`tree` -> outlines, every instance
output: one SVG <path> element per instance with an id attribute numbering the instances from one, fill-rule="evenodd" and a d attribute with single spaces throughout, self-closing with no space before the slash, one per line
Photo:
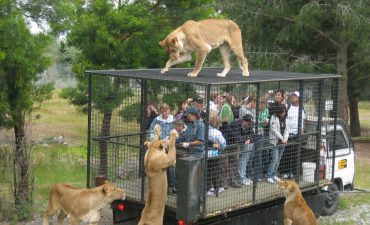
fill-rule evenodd
<path id="1" fill-rule="evenodd" d="M 0 23 L 0 47 L 1 51 L 0 56 L 0 119 L 0 127 L 13 128 L 15 139 L 15 156 L 14 165 L 16 169 L 14 179 L 14 189 L 15 205 L 21 219 L 27 216 L 29 207 L 32 203 L 31 194 L 32 186 L 30 174 L 31 166 L 26 134 L 26 117 L 32 110 L 35 103 L 39 103 L 50 97 L 53 88 L 50 84 L 39 86 L 35 85 L 35 81 L 39 78 L 38 74 L 45 70 L 49 64 L 48 58 L 44 57 L 44 48 L 49 43 L 50 39 L 47 35 L 42 34 L 32 35 L 28 29 L 23 15 L 23 11 L 11 0 L 1 2 Z"/>
<path id="2" fill-rule="evenodd" d="M 336 1 L 332 0 L 314 1 L 295 1 L 293 5 L 291 1 L 259 1 L 255 0 L 245 1 L 233 0 L 228 6 L 224 1 L 220 1 L 223 9 L 249 31 L 248 38 L 254 41 L 254 44 L 267 46 L 270 50 L 282 49 L 293 54 L 290 63 L 294 62 L 294 58 L 300 55 L 308 56 L 315 63 L 316 71 L 320 72 L 335 72 L 342 75 L 339 84 L 340 96 L 339 94 L 338 116 L 348 122 L 348 98 L 351 103 L 351 134 L 358 136 L 360 131 L 357 105 L 355 97 L 351 92 L 356 89 L 348 87 L 359 87 L 355 77 L 360 77 L 364 78 L 359 70 L 369 63 L 369 56 L 363 53 L 369 51 L 368 37 L 369 37 L 370 10 L 365 6 L 369 4 L 369 0 L 354 1 Z M 358 58 L 360 54 L 364 58 Z M 352 75 L 355 70 L 357 74 Z"/>
<path id="3" fill-rule="evenodd" d="M 173 1 L 140 1 L 124 2 L 120 1 L 116 3 L 104 0 L 98 0 L 82 4 L 74 5 L 77 14 L 70 17 L 71 24 L 65 27 L 69 30 L 67 38 L 68 45 L 77 48 L 80 52 L 73 62 L 73 70 L 79 82 L 78 87 L 65 90 L 63 96 L 69 99 L 71 103 L 80 106 L 86 113 L 87 105 L 87 81 L 83 71 L 90 69 L 122 69 L 143 67 L 148 68 L 163 66 L 168 56 L 158 43 L 161 39 L 165 37 L 172 28 L 172 24 L 182 23 L 186 15 L 191 15 L 187 9 L 196 8 L 198 16 L 205 12 L 211 12 L 208 8 L 202 6 L 201 2 L 211 2 L 209 1 L 178 1 L 175 7 L 171 5 Z M 103 116 L 99 137 L 110 136 L 110 131 L 112 111 L 118 107 L 124 99 L 132 95 L 127 83 L 127 79 L 115 78 L 112 83 L 108 78 L 102 80 L 95 88 L 94 94 L 101 88 L 101 94 L 93 96 L 93 105 Z M 99 175 L 107 176 L 108 171 L 107 164 L 107 154 L 108 148 L 106 140 L 100 140 L 99 144 L 100 164 Z M 127 116 L 131 109 L 138 106 L 129 106 L 122 110 L 121 116 Z M 179 14 L 173 17 L 175 8 L 183 10 L 184 14 Z M 107 96 L 111 96 L 114 92 L 117 99 L 107 101 Z M 123 93 L 118 93 L 118 87 L 128 87 L 123 89 Z M 183 8 L 176 8 L 178 3 L 184 4 Z M 157 97 L 159 93 L 149 93 L 149 95 Z"/>
<path id="4" fill-rule="evenodd" d="M 71 103 L 79 106 L 83 108 L 86 113 L 87 106 L 87 80 L 84 73 L 86 69 L 134 68 L 140 66 L 143 53 L 136 50 L 140 44 L 137 40 L 149 24 L 149 20 L 146 15 L 147 11 L 143 5 L 135 4 L 125 7 L 115 5 L 102 0 L 92 2 L 84 7 L 78 7 L 78 11 L 77 20 L 72 24 L 70 32 L 68 36 L 68 43 L 80 50 L 73 64 L 73 71 L 78 79 L 79 83 L 77 88 L 71 88 L 63 92 L 63 96 L 69 99 Z M 112 81 L 107 77 L 101 77 L 94 87 L 95 89 L 93 99 L 95 108 L 103 115 L 99 137 L 106 137 L 110 136 L 111 117 L 113 110 L 119 106 L 123 99 L 132 95 L 127 79 L 116 78 Z M 108 172 L 107 161 L 108 144 L 104 139 L 100 139 L 99 144 L 100 162 L 99 175 L 107 176 Z M 115 99 L 106 99 L 115 96 Z"/>

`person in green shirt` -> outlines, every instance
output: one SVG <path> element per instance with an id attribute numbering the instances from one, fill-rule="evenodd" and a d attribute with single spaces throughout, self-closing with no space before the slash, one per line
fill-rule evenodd
<path id="1" fill-rule="evenodd" d="M 224 96 L 225 100 L 219 112 L 219 117 L 222 123 L 225 124 L 230 124 L 232 123 L 234 119 L 234 115 L 231 107 L 232 95 L 228 94 L 225 94 Z"/>

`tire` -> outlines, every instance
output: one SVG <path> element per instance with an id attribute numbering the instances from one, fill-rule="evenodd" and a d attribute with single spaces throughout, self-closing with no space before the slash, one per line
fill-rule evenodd
<path id="1" fill-rule="evenodd" d="M 328 191 L 327 195 L 324 200 L 324 204 L 321 215 L 324 216 L 329 216 L 335 213 L 337 209 L 339 200 L 339 194 L 338 192 L 339 190 L 336 184 L 334 183 L 330 185 L 329 184 L 327 191 Z"/>

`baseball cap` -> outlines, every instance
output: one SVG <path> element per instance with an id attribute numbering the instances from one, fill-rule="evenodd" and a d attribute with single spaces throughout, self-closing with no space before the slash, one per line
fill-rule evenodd
<path id="1" fill-rule="evenodd" d="M 301 94 L 297 91 L 292 92 L 292 95 L 296 95 L 298 98 L 300 95 Z"/>
<path id="2" fill-rule="evenodd" d="M 193 98 L 193 101 L 199 103 L 199 104 L 203 104 L 204 101 L 202 97 L 198 96 L 197 96 Z"/>
<path id="3" fill-rule="evenodd" d="M 194 115 L 198 113 L 198 109 L 197 109 L 194 107 L 190 107 L 186 110 L 185 115 L 191 114 L 195 114 Z"/>

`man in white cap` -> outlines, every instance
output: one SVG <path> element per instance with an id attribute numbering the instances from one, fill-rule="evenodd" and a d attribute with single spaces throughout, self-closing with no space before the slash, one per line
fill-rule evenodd
<path id="1" fill-rule="evenodd" d="M 289 128 L 289 132 L 290 136 L 296 135 L 298 134 L 299 116 L 299 99 L 300 93 L 297 91 L 295 91 L 291 93 L 290 105 L 288 105 L 288 113 L 287 117 L 286 122 L 287 123 Z M 306 113 L 303 107 L 302 108 L 301 129 L 303 129 L 303 122 L 305 118 L 306 120 Z"/>

